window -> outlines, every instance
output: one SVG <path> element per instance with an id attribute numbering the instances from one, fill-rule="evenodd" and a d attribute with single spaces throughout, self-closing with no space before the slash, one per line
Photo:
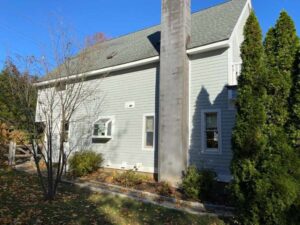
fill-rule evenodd
<path id="1" fill-rule="evenodd" d="M 68 142 L 69 138 L 69 122 L 65 122 L 64 126 L 63 135 L 64 142 Z"/>
<path id="2" fill-rule="evenodd" d="M 209 110 L 205 110 L 203 111 L 202 112 L 202 152 L 206 152 L 211 153 L 216 152 L 220 152 L 221 148 L 221 114 L 220 110 L 215 110 L 207 111 Z"/>
<path id="3" fill-rule="evenodd" d="M 155 132 L 154 134 L 155 128 L 155 120 L 154 115 L 144 115 L 143 138 L 143 148 L 146 150 L 153 150 L 154 148 Z"/>
<path id="4" fill-rule="evenodd" d="M 112 118 L 108 117 L 105 117 L 101 118 L 97 121 L 94 123 L 93 132 L 93 138 L 111 138 L 112 136 L 112 130 L 113 122 Z"/>

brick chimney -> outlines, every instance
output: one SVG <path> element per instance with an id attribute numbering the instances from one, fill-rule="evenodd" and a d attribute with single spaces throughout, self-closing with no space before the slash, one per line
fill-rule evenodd
<path id="1" fill-rule="evenodd" d="M 160 61 L 160 76 L 159 99 L 159 129 L 158 133 L 159 137 L 158 144 L 158 179 L 161 181 L 166 181 L 175 186 L 181 181 L 182 173 L 187 168 L 187 157 L 189 134 L 188 128 L 189 106 L 188 98 L 189 88 L 189 60 L 186 52 L 188 44 L 190 40 L 191 26 L 191 11 L 190 0 L 162 0 L 161 38 Z"/>

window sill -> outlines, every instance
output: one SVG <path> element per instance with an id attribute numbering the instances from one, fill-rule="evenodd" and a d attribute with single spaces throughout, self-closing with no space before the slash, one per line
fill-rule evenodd
<path id="1" fill-rule="evenodd" d="M 153 152 L 154 150 L 154 148 L 150 148 L 149 146 L 149 148 L 145 147 L 141 150 L 149 152 Z"/>
<path id="2" fill-rule="evenodd" d="M 207 149 L 203 151 L 201 151 L 201 154 L 214 155 L 218 155 L 222 154 L 222 151 L 219 149 L 208 149 L 210 150 Z"/>
<path id="3" fill-rule="evenodd" d="M 112 136 L 92 136 L 92 139 L 112 139 Z"/>

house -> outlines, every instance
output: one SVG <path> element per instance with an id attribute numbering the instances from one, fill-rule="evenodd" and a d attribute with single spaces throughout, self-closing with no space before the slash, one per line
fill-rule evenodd
<path id="1" fill-rule="evenodd" d="M 162 0 L 162 25 L 152 27 L 97 44 L 89 54 L 89 66 L 84 73 L 86 77 L 84 83 L 94 85 L 102 90 L 94 93 L 92 100 L 86 101 L 84 105 L 79 107 L 67 126 L 68 137 L 68 145 L 77 149 L 92 149 L 103 154 L 105 161 L 103 166 L 118 169 L 134 169 L 145 172 L 158 173 L 159 180 L 164 180 L 176 185 L 179 182 L 185 169 L 192 164 L 200 168 L 211 168 L 217 172 L 219 181 L 227 181 L 231 180 L 230 165 L 232 156 L 231 145 L 231 135 L 236 113 L 234 103 L 237 80 L 241 68 L 240 47 L 243 40 L 243 28 L 252 8 L 250 0 L 231 0 L 207 9 L 191 14 L 190 0 Z M 47 89 L 58 78 L 46 77 L 37 84 L 40 90 L 38 102 L 42 102 L 42 90 Z M 86 113 L 94 107 L 95 99 L 102 99 L 101 110 L 85 119 Z M 37 111 L 37 121 L 43 121 L 39 116 L 39 105 Z M 81 74 L 74 74 L 77 78 Z"/>

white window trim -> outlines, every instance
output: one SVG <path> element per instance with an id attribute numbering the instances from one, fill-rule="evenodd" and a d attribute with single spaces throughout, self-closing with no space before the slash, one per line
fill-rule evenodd
<path id="1" fill-rule="evenodd" d="M 205 110 L 201 110 L 201 149 L 201 153 L 206 154 L 221 154 L 222 152 L 222 125 L 221 120 L 222 116 L 221 111 L 220 109 L 203 109 Z M 217 117 L 218 135 L 218 148 L 216 149 L 207 149 L 206 146 L 205 123 L 205 114 L 208 113 L 217 113 Z"/>
<path id="2" fill-rule="evenodd" d="M 156 126 L 156 121 L 155 114 L 153 113 L 145 113 L 147 114 L 143 114 L 143 118 L 142 135 L 142 150 L 145 151 L 150 151 L 150 152 L 154 151 L 156 140 L 155 135 L 156 137 L 156 128 L 155 124 Z M 154 118 L 154 132 L 153 145 L 152 149 L 151 147 L 145 147 L 145 129 L 146 117 L 148 117 L 149 116 L 153 116 Z"/>
<path id="3" fill-rule="evenodd" d="M 92 125 L 92 135 L 92 139 L 113 139 L 115 130 L 115 116 L 101 116 L 97 118 L 98 119 L 94 121 Z M 110 119 L 112 122 L 111 132 L 111 136 L 96 136 L 93 134 L 94 132 L 94 126 L 97 122 L 98 121 L 102 119 Z"/>

